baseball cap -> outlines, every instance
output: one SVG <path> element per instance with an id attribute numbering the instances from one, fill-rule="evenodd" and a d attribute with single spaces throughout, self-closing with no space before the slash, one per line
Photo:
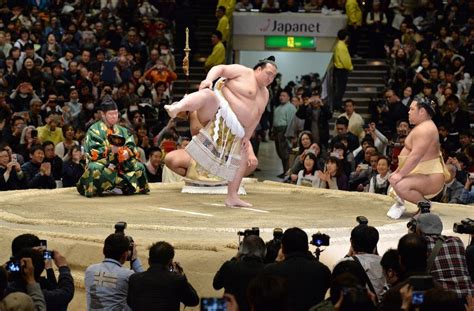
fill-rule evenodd
<path id="1" fill-rule="evenodd" d="M 421 229 L 419 230 L 425 234 L 434 234 L 438 235 L 442 233 L 443 227 L 442 221 L 438 215 L 431 213 L 424 213 L 419 215 L 416 219 L 417 223 L 417 227 Z"/>

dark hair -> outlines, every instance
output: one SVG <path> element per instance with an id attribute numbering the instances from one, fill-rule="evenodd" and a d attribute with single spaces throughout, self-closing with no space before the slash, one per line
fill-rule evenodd
<path id="1" fill-rule="evenodd" d="M 343 29 L 342 29 L 338 31 L 337 36 L 339 40 L 344 40 L 348 35 L 348 34 L 347 30 Z"/>
<path id="2" fill-rule="evenodd" d="M 433 288 L 426 291 L 424 295 L 424 300 L 420 307 L 419 311 L 443 311 L 447 310 L 456 311 L 462 311 L 466 310 L 459 300 L 456 293 L 452 290 L 448 290 L 443 288 Z"/>
<path id="3" fill-rule="evenodd" d="M 345 295 L 340 309 L 341 311 L 356 310 L 364 310 L 369 311 L 376 310 L 376 308 L 371 300 L 368 295 L 366 287 L 360 285 L 356 277 L 349 273 L 343 273 L 334 279 L 331 283 L 330 293 L 331 301 L 334 305 L 339 299 L 341 295 Z"/>
<path id="4" fill-rule="evenodd" d="M 149 154 L 148 157 L 151 158 L 153 154 L 158 152 L 162 153 L 162 150 L 158 147 L 152 147 L 148 150 Z"/>
<path id="5" fill-rule="evenodd" d="M 388 249 L 384 254 L 381 259 L 380 263 L 383 269 L 385 270 L 392 269 L 398 275 L 400 275 L 401 271 L 398 251 L 395 249 Z"/>
<path id="6" fill-rule="evenodd" d="M 292 95 L 292 94 L 290 90 L 288 89 L 282 89 L 279 94 L 280 95 L 282 93 L 287 93 L 288 97 L 289 95 L 289 97 L 291 101 Z"/>
<path id="7" fill-rule="evenodd" d="M 106 258 L 114 259 L 118 261 L 120 259 L 124 252 L 128 251 L 130 245 L 130 241 L 126 238 L 124 234 L 120 233 L 113 233 L 108 236 L 105 240 L 103 249 L 103 253 Z"/>
<path id="8" fill-rule="evenodd" d="M 20 250 L 15 259 L 19 260 L 23 258 L 31 258 L 33 266 L 34 266 L 34 276 L 36 280 L 39 280 L 41 275 L 45 268 L 45 264 L 42 251 L 36 250 L 30 247 L 28 247 Z"/>
<path id="9" fill-rule="evenodd" d="M 31 146 L 29 151 L 29 155 L 30 153 L 31 155 L 35 153 L 36 151 L 40 150 L 44 152 L 44 149 L 42 145 L 38 144 Z"/>
<path id="10" fill-rule="evenodd" d="M 390 159 L 386 156 L 382 155 L 379 155 L 377 162 L 377 163 L 381 160 L 385 160 L 387 163 L 390 168 L 391 163 Z"/>
<path id="11" fill-rule="evenodd" d="M 347 128 L 349 124 L 349 120 L 346 117 L 342 116 L 343 117 L 339 117 L 336 121 L 336 125 L 345 125 Z"/>
<path id="12" fill-rule="evenodd" d="M 355 105 L 355 104 L 353 100 L 351 99 L 348 99 L 344 100 L 344 107 L 347 103 L 351 103 L 354 107 Z"/>
<path id="13" fill-rule="evenodd" d="M 336 172 L 335 177 L 339 177 L 345 175 L 343 168 L 343 163 L 342 165 L 341 160 L 333 156 L 331 156 L 327 159 L 326 163 L 335 163 L 337 167 L 337 171 Z"/>
<path id="14" fill-rule="evenodd" d="M 243 239 L 242 243 L 239 247 L 239 255 L 245 257 L 255 257 L 259 258 L 264 259 L 266 255 L 266 246 L 264 241 L 259 236 L 253 235 L 249 235 Z"/>
<path id="15" fill-rule="evenodd" d="M 216 30 L 212 32 L 212 35 L 214 35 L 220 40 L 222 40 L 223 35 L 222 34 L 220 31 Z"/>
<path id="16" fill-rule="evenodd" d="M 71 124 L 67 124 L 63 126 L 62 129 L 63 136 L 65 136 L 66 132 L 70 129 L 75 130 L 74 126 Z"/>
<path id="17" fill-rule="evenodd" d="M 40 240 L 36 235 L 27 233 L 26 234 L 22 234 L 14 238 L 12 242 L 11 247 L 12 257 L 16 257 L 23 248 L 28 248 L 35 247 L 40 245 Z"/>
<path id="18" fill-rule="evenodd" d="M 345 273 L 349 273 L 357 279 L 358 283 L 362 286 L 366 286 L 366 273 L 364 269 L 361 264 L 360 264 L 354 260 L 342 260 L 335 266 L 332 272 L 331 279 L 332 280 Z"/>
<path id="19" fill-rule="evenodd" d="M 247 299 L 252 310 L 261 311 L 285 311 L 289 310 L 288 293 L 288 288 L 286 279 L 278 276 L 263 274 L 259 274 L 258 276 L 251 280 L 247 288 Z"/>
<path id="20" fill-rule="evenodd" d="M 399 254 L 400 259 L 400 263 L 406 271 L 425 271 L 427 266 L 427 253 L 428 251 L 427 242 L 424 237 L 422 237 L 414 233 L 410 233 L 402 237 L 399 241 L 397 249 Z"/>
<path id="21" fill-rule="evenodd" d="M 453 102 L 458 105 L 459 103 L 459 99 L 456 95 L 452 94 L 453 95 L 449 95 L 446 99 L 446 101 L 445 99 L 446 103 L 450 101 Z"/>
<path id="22" fill-rule="evenodd" d="M 435 114 L 435 112 L 431 104 L 434 101 L 429 98 L 420 96 L 418 96 L 413 100 L 416 101 L 416 105 L 418 108 L 419 109 L 425 109 L 425 110 L 430 117 L 433 117 Z"/>
<path id="23" fill-rule="evenodd" d="M 174 249 L 172 245 L 164 241 L 160 241 L 160 242 L 155 243 L 150 247 L 149 252 L 149 264 L 151 265 L 155 264 L 168 265 L 172 259 L 173 259 L 175 254 Z"/>
<path id="24" fill-rule="evenodd" d="M 377 245 L 379 238 L 379 234 L 378 230 L 374 227 L 363 224 L 361 224 L 353 228 L 351 232 L 351 244 L 355 252 L 362 252 L 372 254 Z"/>
<path id="25" fill-rule="evenodd" d="M 54 148 L 55 144 L 51 141 L 45 141 L 45 143 L 44 141 L 42 145 L 43 149 L 44 150 L 47 146 L 52 145 Z"/>
<path id="26" fill-rule="evenodd" d="M 307 252 L 309 248 L 308 245 L 308 237 L 305 231 L 297 227 L 293 227 L 286 230 L 283 235 L 282 240 L 282 246 L 284 254 L 289 254 L 295 252 Z"/>
<path id="27" fill-rule="evenodd" d="M 253 70 L 255 70 L 260 67 L 264 69 L 267 64 L 271 64 L 277 68 L 278 68 L 275 62 L 275 57 L 273 56 L 269 56 L 269 57 L 259 61 L 253 68 Z"/>

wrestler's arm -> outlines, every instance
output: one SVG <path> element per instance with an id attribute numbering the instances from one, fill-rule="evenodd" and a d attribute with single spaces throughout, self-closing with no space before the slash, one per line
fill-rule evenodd
<path id="1" fill-rule="evenodd" d="M 251 69 L 241 65 L 237 64 L 233 64 L 229 65 L 220 65 L 212 67 L 208 73 L 205 80 L 202 81 L 199 89 L 208 88 L 212 87 L 212 82 L 218 78 L 223 77 L 227 79 L 232 79 L 243 75 Z"/>
<path id="2" fill-rule="evenodd" d="M 403 168 L 399 169 L 398 173 L 402 178 L 409 174 L 418 164 L 423 157 L 425 153 L 433 142 L 430 138 L 429 132 L 424 128 L 420 128 L 416 130 L 418 131 L 413 133 L 414 136 L 412 140 L 412 148 L 410 152 L 407 157 L 406 161 Z"/>

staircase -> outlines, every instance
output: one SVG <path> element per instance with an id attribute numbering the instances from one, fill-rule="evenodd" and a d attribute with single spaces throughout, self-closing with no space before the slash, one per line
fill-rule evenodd
<path id="1" fill-rule="evenodd" d="M 189 89 L 182 67 L 182 60 L 184 56 L 184 51 L 175 51 L 175 56 L 177 67 L 178 80 L 173 83 L 173 100 L 176 101 L 181 99 L 187 91 L 189 93 L 193 92 L 197 90 L 201 81 L 205 79 L 206 75 L 203 66 L 205 59 L 212 51 L 211 36 L 211 32 L 215 30 L 217 26 L 217 20 L 215 16 L 215 9 L 217 4 L 217 0 L 209 0 L 205 1 L 196 1 L 191 7 L 192 16 L 196 16 L 196 24 L 197 26 L 194 32 L 194 40 L 189 40 L 194 42 L 194 46 L 190 42 L 191 56 L 189 75 Z"/>
<path id="2" fill-rule="evenodd" d="M 371 98 L 380 98 L 385 87 L 385 81 L 388 68 L 384 60 L 372 59 L 352 59 L 354 70 L 349 75 L 345 94 L 343 98 L 346 99 L 352 99 L 356 106 L 355 111 L 360 114 L 367 121 L 369 120 L 370 116 L 368 109 Z"/>

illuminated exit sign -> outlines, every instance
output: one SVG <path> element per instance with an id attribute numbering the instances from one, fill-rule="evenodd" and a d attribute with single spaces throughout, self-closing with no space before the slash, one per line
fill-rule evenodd
<path id="1" fill-rule="evenodd" d="M 316 45 L 316 39 L 313 37 L 288 36 L 287 36 L 265 36 L 265 48 L 293 48 L 310 49 L 314 49 Z"/>

